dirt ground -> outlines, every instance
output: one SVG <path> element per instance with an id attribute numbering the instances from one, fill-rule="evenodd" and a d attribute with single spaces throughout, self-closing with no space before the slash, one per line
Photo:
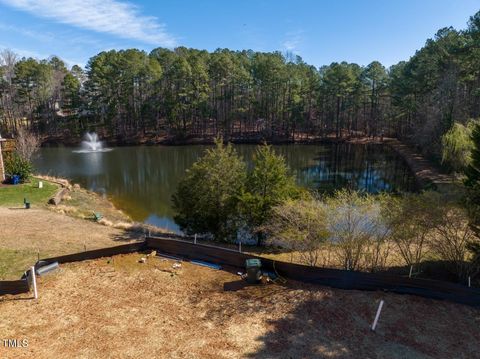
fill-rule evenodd
<path id="1" fill-rule="evenodd" d="M 0 358 L 262 358 L 478 358 L 480 311 L 466 306 L 403 295 L 385 293 L 338 290 L 288 281 L 286 285 L 267 284 L 258 286 L 246 286 L 238 275 L 182 262 L 181 269 L 173 269 L 173 261 L 154 257 L 149 258 L 145 264 L 137 263 L 142 254 L 132 254 L 63 265 L 58 271 L 39 278 L 39 301 L 28 299 L 31 295 L 0 298 Z M 369 329 L 380 299 L 386 302 L 375 334 Z M 3 339 L 28 340 L 28 347 L 5 348 Z"/>
<path id="2" fill-rule="evenodd" d="M 77 219 L 42 208 L 32 209 L 11 209 L 4 207 L 0 207 L 0 279 L 18 279 L 20 274 L 29 266 L 35 264 L 38 250 L 41 258 L 78 252 L 84 250 L 84 244 L 88 250 L 123 244 L 133 240 L 127 233 L 122 230 L 98 224 L 88 220 Z"/>

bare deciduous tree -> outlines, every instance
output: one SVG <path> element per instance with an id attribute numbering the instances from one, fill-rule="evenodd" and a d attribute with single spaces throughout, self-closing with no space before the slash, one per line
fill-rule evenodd
<path id="1" fill-rule="evenodd" d="M 401 199 L 392 202 L 387 213 L 388 222 L 392 229 L 392 233 L 391 237 L 405 262 L 409 266 L 413 266 L 418 264 L 424 259 L 429 235 L 431 231 L 432 226 L 430 222 L 431 218 L 429 213 L 430 207 L 428 195 L 408 195 Z"/>
<path id="2" fill-rule="evenodd" d="M 326 201 L 329 223 L 328 228 L 331 233 L 331 239 L 336 246 L 339 259 L 343 264 L 345 269 L 360 269 L 362 259 L 367 260 L 368 266 L 372 271 L 377 267 L 381 259 L 384 263 L 390 251 L 385 250 L 384 244 L 388 231 L 381 217 L 381 208 L 374 198 L 368 195 L 362 195 L 357 192 L 343 190 L 336 192 L 336 195 Z"/>
<path id="3" fill-rule="evenodd" d="M 321 248 L 329 236 L 326 219 L 325 207 L 320 201 L 312 200 L 302 200 L 298 201 L 288 200 L 285 203 L 274 208 L 274 212 L 269 223 L 264 228 L 269 237 L 269 244 L 280 245 L 291 250 L 297 251 L 301 261 L 312 266 L 316 266 L 319 260 Z"/>
<path id="4" fill-rule="evenodd" d="M 441 259 L 447 261 L 450 268 L 460 279 L 465 279 L 471 273 L 472 269 L 471 254 L 468 247 L 473 243 L 479 243 L 480 239 L 475 234 L 469 224 L 467 212 L 464 209 L 456 205 L 443 203 L 443 205 L 437 205 L 432 207 L 432 215 L 435 215 L 434 224 L 434 232 L 429 243 L 432 251 L 435 254 Z"/>
<path id="5" fill-rule="evenodd" d="M 35 153 L 38 149 L 40 145 L 40 141 L 38 137 L 24 127 L 19 127 L 16 137 L 16 142 L 15 144 L 16 148 L 16 152 L 21 158 L 25 160 L 30 161 Z"/>

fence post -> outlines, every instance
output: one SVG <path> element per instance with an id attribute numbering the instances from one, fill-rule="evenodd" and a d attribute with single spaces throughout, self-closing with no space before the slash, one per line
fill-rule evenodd
<path id="1" fill-rule="evenodd" d="M 410 266 L 409 278 L 411 278 L 413 270 L 413 265 Z"/>
<path id="2" fill-rule="evenodd" d="M 469 275 L 468 280 L 468 287 L 471 287 L 471 278 Z"/>
<path id="3" fill-rule="evenodd" d="M 32 284 L 33 282 L 34 298 L 37 299 L 38 299 L 38 295 L 37 288 L 36 279 L 35 268 L 33 265 L 31 268 Z"/>
<path id="4" fill-rule="evenodd" d="M 194 239 L 194 244 L 197 244 L 197 235 L 195 232 Z"/>
<path id="5" fill-rule="evenodd" d="M 241 254 L 242 250 L 242 244 L 240 240 L 239 242 L 239 251 Z"/>
<path id="6" fill-rule="evenodd" d="M 384 302 L 385 301 L 381 300 L 378 308 L 377 311 L 373 324 L 371 328 L 371 329 L 374 333 L 379 319 L 379 318 Z"/>

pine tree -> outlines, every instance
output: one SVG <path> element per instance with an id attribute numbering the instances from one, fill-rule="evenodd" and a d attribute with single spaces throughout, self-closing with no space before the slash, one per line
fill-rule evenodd
<path id="1" fill-rule="evenodd" d="M 466 178 L 465 184 L 469 189 L 467 199 L 467 206 L 469 213 L 472 227 L 479 236 L 480 234 L 480 122 L 475 125 L 471 137 L 474 144 L 474 147 L 471 153 L 471 161 L 466 171 Z M 480 250 L 477 254 L 480 258 Z"/>
<path id="2" fill-rule="evenodd" d="M 266 223 L 270 218 L 274 206 L 278 205 L 287 199 L 299 197 L 301 193 L 295 182 L 295 177 L 291 175 L 283 157 L 275 153 L 271 146 L 266 145 L 258 146 L 253 161 L 254 167 L 247 177 L 245 192 L 240 196 L 240 203 L 243 216 L 251 230 L 256 232 L 258 244 L 262 241 L 263 234 L 259 227 Z"/>
<path id="3" fill-rule="evenodd" d="M 238 198 L 243 189 L 245 182 L 246 167 L 244 163 L 230 144 L 225 146 L 222 139 L 217 139 L 215 148 L 207 150 L 205 155 L 198 160 L 187 172 L 185 176 L 181 181 L 173 198 L 174 209 L 176 213 L 175 220 L 186 233 L 191 234 L 197 233 L 213 235 L 214 239 L 220 241 L 235 241 L 238 225 Z"/>
<path id="4" fill-rule="evenodd" d="M 480 184 L 480 122 L 475 125 L 471 136 L 474 146 L 471 153 L 471 161 L 466 171 L 467 180 L 466 180 L 465 184 L 470 187 L 477 187 L 479 190 Z"/>

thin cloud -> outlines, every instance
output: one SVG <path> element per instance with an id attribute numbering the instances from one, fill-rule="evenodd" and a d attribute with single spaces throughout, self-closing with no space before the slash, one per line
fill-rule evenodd
<path id="1" fill-rule="evenodd" d="M 33 58 L 37 60 L 43 60 L 48 59 L 52 56 L 56 56 L 56 55 L 36 52 L 19 48 L 7 46 L 0 43 L 0 51 L 7 49 L 13 51 L 17 56 L 18 54 L 18 59 L 25 58 Z M 74 65 L 78 65 L 84 68 L 85 66 L 85 61 L 77 59 L 77 60 L 65 58 L 61 56 L 57 56 L 63 61 L 64 61 L 67 67 L 71 67 Z"/>
<path id="2" fill-rule="evenodd" d="M 45 42 L 48 41 L 52 41 L 54 40 L 54 36 L 52 34 L 33 31 L 27 29 L 5 24 L 0 24 L 0 30 L 2 30 L 6 32 L 9 31 L 17 33 L 34 39 L 37 40 Z"/>
<path id="3" fill-rule="evenodd" d="M 282 44 L 284 50 L 297 54 L 298 52 L 298 47 L 302 44 L 304 31 L 302 30 L 296 30 L 298 31 L 294 31 L 288 32 L 286 33 L 285 38 Z"/>
<path id="4" fill-rule="evenodd" d="M 144 16 L 139 13 L 138 7 L 129 3 L 112 0 L 0 0 L 2 2 L 17 9 L 30 13 L 34 15 L 54 20 L 58 22 L 97 32 L 106 33 L 124 38 L 137 40 L 142 42 L 160 46 L 173 47 L 176 45 L 176 38 L 167 32 L 164 24 L 159 23 L 157 18 L 149 16 Z"/>

